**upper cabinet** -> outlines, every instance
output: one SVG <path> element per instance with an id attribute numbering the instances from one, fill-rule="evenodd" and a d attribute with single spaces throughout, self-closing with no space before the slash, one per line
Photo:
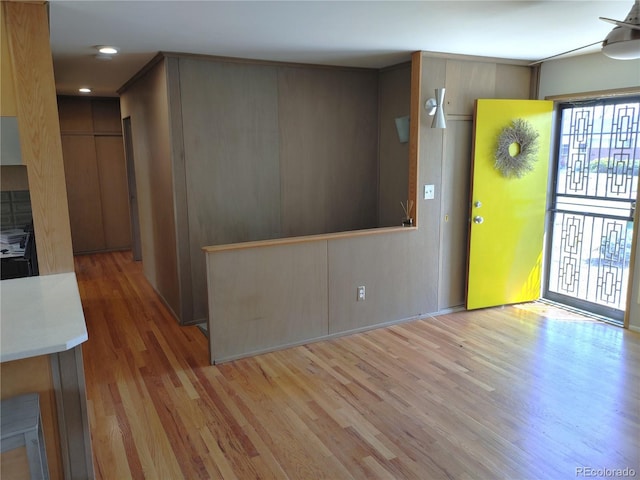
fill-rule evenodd
<path id="1" fill-rule="evenodd" d="M 115 98 L 61 97 L 57 98 L 59 114 L 73 247 L 74 253 L 127 249 L 131 247 L 130 221 L 127 177 L 121 126 L 119 100 Z"/>
<path id="2" fill-rule="evenodd" d="M 104 98 L 60 96 L 58 102 L 60 129 L 62 134 L 114 135 L 118 136 L 122 136 L 122 130 L 119 99 L 115 98 Z"/>

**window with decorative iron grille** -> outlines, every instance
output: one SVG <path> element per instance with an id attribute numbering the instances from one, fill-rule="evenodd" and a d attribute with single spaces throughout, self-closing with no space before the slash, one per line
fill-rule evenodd
<path id="1" fill-rule="evenodd" d="M 559 111 L 553 199 L 551 203 L 551 228 L 548 237 L 547 272 L 545 298 L 579 308 L 621 322 L 624 317 L 629 279 L 634 214 L 638 192 L 638 177 L 640 173 L 640 146 L 639 142 L 640 98 L 621 98 L 586 102 L 561 104 Z"/>

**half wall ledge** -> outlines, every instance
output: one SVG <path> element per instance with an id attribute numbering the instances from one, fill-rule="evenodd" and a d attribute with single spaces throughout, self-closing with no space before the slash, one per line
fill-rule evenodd
<path id="1" fill-rule="evenodd" d="M 207 264 L 209 358 L 214 364 L 413 319 L 425 316 L 420 298 L 424 297 L 414 276 L 415 250 L 418 227 L 391 227 L 204 247 Z M 357 292 L 360 286 L 366 286 L 366 299 L 358 298 Z"/>

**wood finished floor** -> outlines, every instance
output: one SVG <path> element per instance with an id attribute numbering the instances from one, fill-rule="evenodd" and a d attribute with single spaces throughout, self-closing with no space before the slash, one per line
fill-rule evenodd
<path id="1" fill-rule="evenodd" d="M 140 263 L 132 263 L 129 251 L 76 257 L 76 270 L 90 338 L 83 347 L 95 468 L 97 479 L 352 479 L 576 479 L 577 468 L 632 468 L 640 477 L 640 335 L 539 304 L 449 314 L 214 366 L 208 364 L 207 340 L 196 327 L 179 327 L 144 278 Z"/>

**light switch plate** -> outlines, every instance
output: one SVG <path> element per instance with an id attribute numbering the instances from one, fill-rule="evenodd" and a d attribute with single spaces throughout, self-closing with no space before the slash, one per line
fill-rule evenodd
<path id="1" fill-rule="evenodd" d="M 435 186 L 433 185 L 424 185 L 424 198 L 425 200 L 434 199 L 435 193 Z"/>

